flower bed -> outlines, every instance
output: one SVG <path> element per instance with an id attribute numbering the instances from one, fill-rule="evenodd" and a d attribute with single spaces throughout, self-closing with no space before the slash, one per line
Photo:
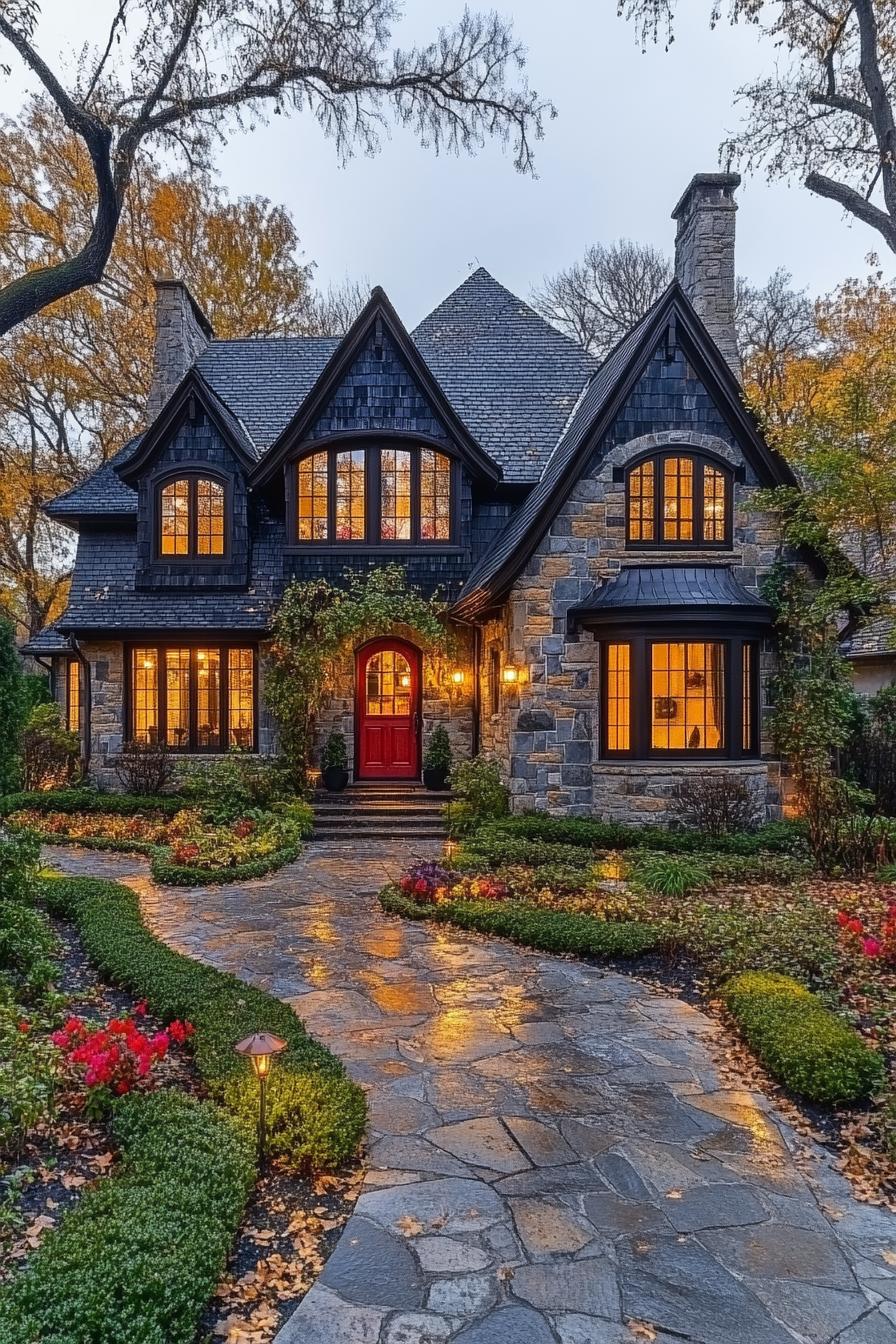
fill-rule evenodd
<path id="1" fill-rule="evenodd" d="M 150 858 L 153 877 L 161 883 L 173 885 L 199 885 L 258 877 L 291 861 L 299 854 L 302 838 L 310 832 L 311 814 L 306 804 L 297 801 L 277 805 L 277 810 L 255 811 L 224 821 L 209 815 L 209 809 L 198 806 L 185 807 L 180 799 L 175 811 L 164 800 L 122 799 L 122 795 L 91 795 L 83 791 L 69 791 L 61 808 L 53 809 L 50 801 L 59 795 L 18 795 L 18 802 L 27 798 L 27 805 L 6 810 L 8 825 L 14 830 L 30 833 L 46 843 L 70 843 L 90 848 L 143 853 Z M 82 811 L 72 805 L 78 796 L 82 800 Z M 85 798 L 92 806 L 83 811 Z M 108 799 L 118 800 L 109 809 Z"/>
<path id="2" fill-rule="evenodd" d="M 196 1066 L 213 1094 L 250 1126 L 257 1115 L 257 1087 L 232 1046 L 240 1039 L 262 1029 L 282 1036 L 289 1043 L 268 1086 L 269 1151 L 295 1168 L 334 1169 L 354 1155 L 363 1133 L 366 1109 L 362 1091 L 346 1077 L 343 1066 L 330 1052 L 309 1037 L 291 1008 L 280 1000 L 228 974 L 186 958 L 157 940 L 143 924 L 135 892 L 121 884 L 93 879 L 49 877 L 40 884 L 49 909 L 74 921 L 89 957 L 104 975 L 138 995 L 164 1021 L 193 1022 Z"/>
<path id="3" fill-rule="evenodd" d="M 138 1342 L 142 1344 L 192 1344 L 204 1305 L 216 1288 L 254 1178 L 254 1158 L 251 1132 L 214 1104 L 167 1091 L 124 1098 L 115 1109 L 114 1134 L 124 1154 L 117 1172 L 83 1195 L 77 1205 L 31 1257 L 25 1270 L 0 1291 L 0 1344 L 33 1344 L 37 1340 L 82 1344 Z"/>

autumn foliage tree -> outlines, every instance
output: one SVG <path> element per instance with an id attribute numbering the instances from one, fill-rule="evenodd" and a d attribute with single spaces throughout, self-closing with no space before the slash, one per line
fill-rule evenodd
<path id="1" fill-rule="evenodd" d="M 144 156 L 135 168 L 116 239 L 101 281 L 50 305 L 8 335 L 0 348 L 0 583 L 23 633 L 32 635 L 56 614 L 64 597 L 72 550 L 64 535 L 41 515 L 41 504 L 78 481 L 125 442 L 141 424 L 150 380 L 153 342 L 154 277 L 171 273 L 186 279 L 221 337 L 300 334 L 327 329 L 333 316 L 338 326 L 361 296 L 351 292 L 334 316 L 326 298 L 313 290 L 311 267 L 302 261 L 295 224 L 286 210 L 261 197 L 229 200 L 209 173 L 166 174 Z M 15 275 L 38 253 L 49 261 L 66 256 L 72 239 L 88 228 L 94 207 L 93 171 L 83 143 L 75 134 L 60 135 L 53 109 L 38 100 L 17 123 L 7 122 L 0 130 L 0 280 Z"/>

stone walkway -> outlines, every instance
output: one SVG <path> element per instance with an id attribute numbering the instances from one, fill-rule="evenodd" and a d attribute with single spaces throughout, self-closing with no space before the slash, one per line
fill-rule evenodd
<path id="1" fill-rule="evenodd" d="M 313 845 L 299 861 L 269 878 L 239 886 L 195 890 L 153 889 L 143 860 L 58 849 L 50 857 L 59 868 L 118 877 L 138 887 L 151 925 L 171 944 L 285 998 L 369 1092 L 371 1165 L 363 1193 L 323 1274 L 277 1337 L 279 1344 L 628 1344 L 655 1338 L 661 1344 L 896 1344 L 896 1217 L 855 1201 L 821 1149 L 806 1150 L 761 1094 L 725 1089 L 714 1060 L 717 1029 L 701 1012 L 627 977 L 480 938 L 383 916 L 374 894 L 408 857 L 385 848 L 360 854 L 350 846 Z"/>

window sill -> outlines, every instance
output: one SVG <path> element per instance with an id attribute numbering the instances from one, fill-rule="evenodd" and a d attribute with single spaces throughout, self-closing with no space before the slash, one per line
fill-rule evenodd
<path id="1" fill-rule="evenodd" d="M 708 754 L 702 757 L 690 756 L 650 757 L 646 758 L 610 757 L 600 757 L 593 763 L 600 768 L 645 768 L 666 769 L 670 767 L 709 768 L 717 767 L 752 768 L 767 766 L 768 762 L 766 758 L 754 756 L 728 757 Z"/>
<path id="2" fill-rule="evenodd" d="M 284 553 L 290 555 L 333 555 L 342 556 L 351 554 L 362 555 L 401 555 L 410 554 L 415 556 L 436 554 L 441 555 L 468 555 L 468 548 L 451 543 L 418 543 L 410 542 L 388 543 L 322 543 L 298 543 L 286 545 L 283 549 Z"/>

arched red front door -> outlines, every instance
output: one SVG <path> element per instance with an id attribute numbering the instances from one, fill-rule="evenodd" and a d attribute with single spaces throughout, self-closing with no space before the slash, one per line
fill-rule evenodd
<path id="1" fill-rule="evenodd" d="M 365 645 L 356 655 L 356 777 L 360 779 L 415 779 L 419 773 L 419 735 L 420 659 L 418 650 L 403 641 L 383 638 Z"/>

